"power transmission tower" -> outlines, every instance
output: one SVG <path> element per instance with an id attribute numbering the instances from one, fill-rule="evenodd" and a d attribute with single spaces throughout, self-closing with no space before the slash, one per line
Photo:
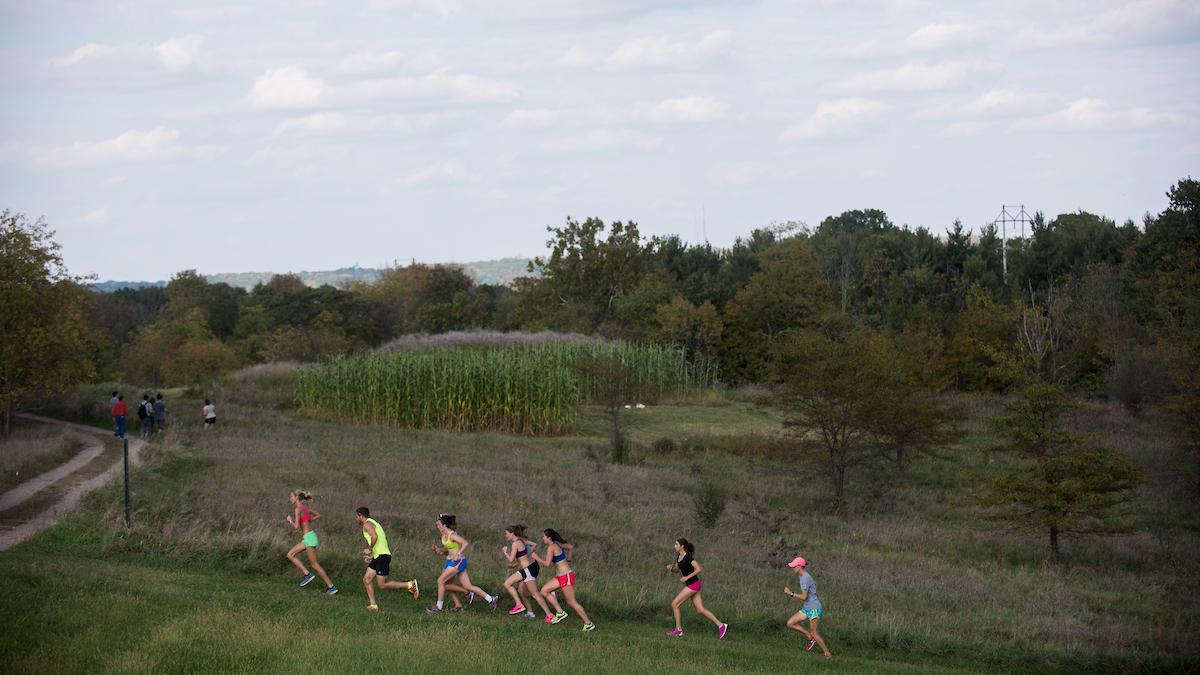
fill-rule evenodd
<path id="1" fill-rule="evenodd" d="M 1023 204 L 1019 205 L 1002 205 L 1001 212 L 993 222 L 994 226 L 1000 226 L 1002 237 L 1002 257 L 1003 279 L 1007 284 L 1007 251 L 1008 247 L 1007 226 L 1012 223 L 1015 231 L 1017 224 L 1020 228 L 1020 237 L 1019 241 L 1023 242 L 1026 235 L 1026 224 L 1031 222 L 1032 218 L 1028 215 Z"/>

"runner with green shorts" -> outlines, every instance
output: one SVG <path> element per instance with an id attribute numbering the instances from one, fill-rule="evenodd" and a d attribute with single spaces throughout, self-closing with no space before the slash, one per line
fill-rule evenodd
<path id="1" fill-rule="evenodd" d="M 317 549 L 319 542 L 316 532 L 310 524 L 320 518 L 320 514 L 308 506 L 312 499 L 312 493 L 297 489 L 290 494 L 290 501 L 294 508 L 293 515 L 287 516 L 287 521 L 293 528 L 303 530 L 302 542 L 288 550 L 287 557 L 300 571 L 303 575 L 299 585 L 303 587 L 309 584 L 315 577 L 299 559 L 299 553 L 305 550 L 311 567 L 327 586 L 325 595 L 334 595 L 339 591 L 329 578 L 317 559 Z"/>
<path id="2" fill-rule="evenodd" d="M 369 547 L 362 549 L 364 561 L 368 566 L 364 574 L 363 580 L 367 593 L 369 602 L 368 611 L 379 611 L 372 582 L 374 580 L 380 589 L 407 589 L 415 601 L 419 596 L 419 589 L 416 579 L 405 582 L 394 582 L 387 579 L 390 569 L 391 554 L 386 535 L 381 525 L 371 517 L 368 507 L 359 507 L 356 511 L 356 520 L 362 528 L 362 533 Z"/>

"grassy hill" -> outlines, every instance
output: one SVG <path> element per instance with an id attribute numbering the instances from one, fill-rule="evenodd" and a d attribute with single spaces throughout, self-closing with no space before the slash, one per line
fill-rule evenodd
<path id="1" fill-rule="evenodd" d="M 630 465 L 606 462 L 603 424 L 597 416 L 578 437 L 538 438 L 341 426 L 296 417 L 275 375 L 216 391 L 222 426 L 207 434 L 186 414 L 198 400 L 172 401 L 178 424 L 134 477 L 134 528 L 123 529 L 116 487 L 91 498 L 85 509 L 30 543 L 0 556 L 0 571 L 9 580 L 0 608 L 10 627 L 0 637 L 7 667 L 19 672 L 200 670 L 357 672 L 393 668 L 431 672 L 526 670 L 537 672 L 753 672 L 828 668 L 843 672 L 1129 671 L 1187 669 L 1200 659 L 1200 607 L 1196 606 L 1200 529 L 1188 492 L 1190 476 L 1152 421 L 1128 418 L 1113 408 L 1090 408 L 1076 422 L 1132 456 L 1150 475 L 1138 511 L 1141 533 L 1111 540 L 1070 539 L 1066 563 L 1051 565 L 1043 536 L 986 529 L 964 503 L 974 476 L 998 467 L 983 418 L 995 405 L 974 400 L 964 439 L 896 484 L 856 478 L 848 506 L 833 508 L 821 472 L 780 455 L 762 440 L 780 427 L 777 416 L 732 397 L 713 395 L 630 412 L 639 449 Z M 580 635 L 577 620 L 549 627 L 474 608 L 465 615 L 428 616 L 423 611 L 441 561 L 430 551 L 439 512 L 457 513 L 462 534 L 472 541 L 471 578 L 494 594 L 508 572 L 499 553 L 505 524 L 554 527 L 576 544 L 580 599 L 600 628 Z M 417 576 L 425 585 L 421 604 L 398 592 L 384 592 L 380 615 L 366 613 L 353 509 L 369 505 L 392 541 L 394 578 Z M 296 538 L 284 521 L 290 489 L 315 492 L 323 563 L 343 591 L 332 599 L 302 588 L 283 555 Z M 733 627 L 725 642 L 716 642 L 706 621 L 685 608 L 683 640 L 665 638 L 676 581 L 662 570 L 679 535 L 692 539 L 705 572 L 705 604 Z M 828 614 L 822 631 L 836 657 L 828 664 L 781 625 L 795 606 L 781 591 L 789 576 L 782 564 L 798 551 L 810 559 Z M 696 526 L 692 495 L 707 481 L 727 489 L 730 501 L 714 528 Z"/>

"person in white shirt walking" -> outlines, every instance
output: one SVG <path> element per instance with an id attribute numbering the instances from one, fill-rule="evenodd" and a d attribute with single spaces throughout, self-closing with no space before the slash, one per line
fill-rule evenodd
<path id="1" fill-rule="evenodd" d="M 202 411 L 204 419 L 204 428 L 206 432 L 215 425 L 217 418 L 215 407 L 209 399 L 205 399 Z"/>

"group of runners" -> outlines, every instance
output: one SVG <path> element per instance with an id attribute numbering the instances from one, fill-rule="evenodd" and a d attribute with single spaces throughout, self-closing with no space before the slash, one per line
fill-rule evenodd
<path id="1" fill-rule="evenodd" d="M 500 550 L 513 571 L 502 584 L 514 603 L 508 615 L 538 618 L 533 606 L 541 610 L 546 624 L 558 624 L 569 617 L 558 598 L 558 592 L 582 622 L 582 632 L 591 632 L 596 628 L 576 596 L 576 576 L 571 565 L 574 549 L 554 528 L 541 531 L 542 555 L 537 554 L 539 543 L 527 535 L 525 526 L 517 524 L 504 529 L 507 545 Z M 444 560 L 437 578 L 437 601 L 425 610 L 434 615 L 448 610 L 445 606 L 448 595 L 452 612 L 462 611 L 478 597 L 494 612 L 501 600 L 470 581 L 467 552 L 472 543 L 457 532 L 457 517 L 451 514 L 439 514 L 434 523 L 439 539 L 431 548 Z M 406 590 L 415 601 L 421 596 L 418 581 L 414 578 L 402 582 L 389 580 L 391 552 L 385 530 L 365 506 L 354 511 L 366 544 L 361 553 L 367 567 L 363 577 L 370 612 L 379 612 L 376 590 Z M 288 551 L 287 557 L 303 575 L 299 584 L 302 588 L 318 577 L 326 584 L 325 595 L 335 595 L 339 591 L 317 560 L 319 541 L 314 524 L 321 516 L 312 506 L 312 494 L 298 489 L 289 495 L 294 510 L 285 520 L 301 534 L 301 541 Z M 701 564 L 694 558 L 695 546 L 682 537 L 674 542 L 674 562 L 666 566 L 667 572 L 678 574 L 682 588 L 671 603 L 676 628 L 666 632 L 670 637 L 683 637 L 681 607 L 690 601 L 698 613 L 716 625 L 718 639 L 723 639 L 730 628 L 702 604 Z M 798 556 L 787 565 L 797 574 L 798 593 L 785 586 L 783 593 L 802 602 L 801 609 L 788 619 L 786 626 L 807 638 L 806 651 L 819 645 L 826 658 L 832 656 L 818 630 L 823 611 L 812 576 L 807 571 L 808 561 Z M 538 580 L 542 567 L 553 570 L 553 577 L 539 587 Z M 306 552 L 308 566 L 298 556 Z"/>

